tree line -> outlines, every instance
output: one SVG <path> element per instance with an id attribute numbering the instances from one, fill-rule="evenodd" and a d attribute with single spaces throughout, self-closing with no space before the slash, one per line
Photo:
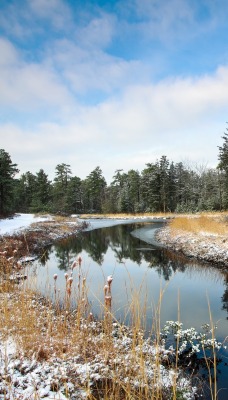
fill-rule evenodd
<path id="1" fill-rule="evenodd" d="M 4 150 L 0 148 L 0 215 L 4 216 L 14 212 L 45 212 L 65 214 L 98 213 L 133 213 L 156 212 L 196 212 L 206 210 L 228 210 L 228 132 L 224 132 L 223 145 L 219 147 L 218 162 L 217 168 L 209 168 L 203 167 L 193 168 L 181 162 L 175 163 L 164 156 L 152 163 L 147 163 L 141 172 L 132 169 L 125 173 L 121 168 L 115 171 L 112 182 L 108 185 L 99 166 L 94 169 L 85 179 L 81 179 L 77 176 L 73 176 L 70 165 L 64 163 L 56 165 L 54 181 L 50 181 L 43 168 L 34 174 L 30 172 L 23 173 L 19 178 L 15 177 L 19 172 L 17 164 L 13 163 L 9 154 Z"/>

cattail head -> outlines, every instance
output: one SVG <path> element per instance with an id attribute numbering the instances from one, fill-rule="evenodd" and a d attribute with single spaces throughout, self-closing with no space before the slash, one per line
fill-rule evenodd
<path id="1" fill-rule="evenodd" d="M 68 280 L 69 286 L 71 286 L 73 282 L 73 277 L 69 277 Z"/>
<path id="2" fill-rule="evenodd" d="M 54 280 L 56 281 L 58 277 L 58 275 L 56 274 L 54 274 L 53 277 Z"/>
<path id="3" fill-rule="evenodd" d="M 106 297 L 106 293 L 107 294 L 109 290 L 109 286 L 107 285 L 105 285 L 104 288 L 104 293 Z"/>
<path id="4" fill-rule="evenodd" d="M 72 263 L 71 267 L 72 271 L 77 265 L 77 261 L 76 260 Z"/>
<path id="5" fill-rule="evenodd" d="M 109 275 L 107 278 L 107 282 L 110 289 L 111 286 L 111 282 L 112 284 L 113 279 L 112 275 Z"/>
<path id="6" fill-rule="evenodd" d="M 68 278 L 68 273 L 66 273 L 64 274 L 66 281 Z"/>
<path id="7" fill-rule="evenodd" d="M 82 261 L 82 259 L 79 255 L 78 260 L 79 265 L 81 265 Z"/>

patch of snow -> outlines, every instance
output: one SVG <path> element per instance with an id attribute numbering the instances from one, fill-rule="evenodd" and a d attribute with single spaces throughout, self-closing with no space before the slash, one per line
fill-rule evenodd
<path id="1" fill-rule="evenodd" d="M 33 214 L 16 214 L 13 218 L 1 219 L 0 222 L 0 235 L 10 234 L 11 235 L 18 231 L 19 231 L 28 227 L 33 223 L 49 220 L 51 220 L 51 216 L 36 216 Z"/>

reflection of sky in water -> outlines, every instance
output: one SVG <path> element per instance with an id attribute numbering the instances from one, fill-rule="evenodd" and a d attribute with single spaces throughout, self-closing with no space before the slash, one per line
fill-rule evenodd
<path id="1" fill-rule="evenodd" d="M 225 290 L 225 276 L 221 271 L 209 265 L 204 266 L 185 259 L 185 264 L 175 264 L 175 260 L 170 262 L 169 258 L 161 257 L 161 250 L 153 247 L 153 239 L 149 234 L 152 224 L 146 226 L 144 230 L 140 228 L 138 234 L 134 231 L 133 236 L 128 234 L 129 240 L 123 245 L 141 253 L 140 263 L 132 260 L 130 256 L 123 258 L 121 262 L 117 261 L 114 250 L 120 250 L 121 246 L 112 235 L 111 229 L 118 229 L 114 227 L 104 232 L 104 236 L 108 234 L 109 238 L 109 244 L 103 257 L 104 261 L 101 266 L 89 256 L 88 251 L 84 249 L 87 245 L 85 241 L 80 253 L 82 258 L 81 277 L 86 277 L 86 284 L 88 288 L 88 298 L 93 314 L 97 316 L 102 315 L 104 300 L 103 288 L 108 275 L 113 274 L 112 293 L 112 311 L 116 318 L 125 323 L 129 323 L 129 311 L 132 306 L 132 298 L 137 304 L 136 308 L 140 316 L 145 314 L 144 308 L 145 304 L 147 320 L 146 329 L 150 331 L 158 305 L 161 291 L 164 291 L 161 304 L 161 326 L 168 320 L 178 320 L 178 308 L 180 313 L 180 319 L 185 328 L 193 326 L 200 331 L 203 323 L 210 323 L 208 300 L 209 302 L 213 320 L 218 326 L 216 337 L 223 340 L 228 333 L 227 310 L 222 310 L 222 303 L 221 299 Z M 65 289 L 65 280 L 64 273 L 70 271 L 66 263 L 66 270 L 58 270 L 59 258 L 53 245 L 49 258 L 45 266 L 32 267 L 36 274 L 35 283 L 42 292 L 47 293 L 53 298 L 53 289 L 54 285 L 53 274 L 58 273 L 57 285 L 59 297 L 64 297 Z M 72 299 L 76 299 L 78 294 L 78 266 L 73 272 Z M 171 271 L 169 280 L 165 280 L 161 269 L 156 263 L 156 256 L 163 267 Z M 80 255 L 68 248 L 67 253 L 69 264 Z M 82 235 L 84 241 L 89 232 Z M 74 240 L 79 241 L 80 237 Z M 147 243 L 142 242 L 143 238 Z M 228 358 L 228 352 L 225 353 Z"/>
<path id="2" fill-rule="evenodd" d="M 155 266 L 148 268 L 149 262 L 142 259 L 140 264 L 131 260 L 130 258 L 124 259 L 119 263 L 114 254 L 113 249 L 109 246 L 106 252 L 103 256 L 104 260 L 102 266 L 97 263 L 89 256 L 87 251 L 83 250 L 80 254 L 83 260 L 81 268 L 81 275 L 86 277 L 87 285 L 89 289 L 88 295 L 95 314 L 99 314 L 100 310 L 99 303 L 103 304 L 104 297 L 103 290 L 107 275 L 113 274 L 112 294 L 113 300 L 112 309 L 117 318 L 124 318 L 124 310 L 128 309 L 133 297 L 139 296 L 142 302 L 147 301 L 148 316 L 150 316 L 158 303 L 160 292 L 164 289 L 162 304 L 161 322 L 172 319 L 176 320 L 178 317 L 178 304 L 179 302 L 180 316 L 181 321 L 188 326 L 192 325 L 198 328 L 204 323 L 209 322 L 209 318 L 208 301 L 209 301 L 213 319 L 214 322 L 219 321 L 218 328 L 219 337 L 227 328 L 226 311 L 222 309 L 222 305 L 221 298 L 225 289 L 224 278 L 221 272 L 217 269 L 208 266 L 204 267 L 194 264 L 185 265 L 185 272 L 180 271 L 172 272 L 170 279 L 166 282 L 163 277 L 159 275 Z M 65 289 L 65 279 L 64 274 L 67 270 L 59 270 L 58 265 L 59 260 L 53 247 L 46 265 L 39 267 L 36 282 L 43 292 L 47 287 L 47 280 L 51 284 L 47 293 L 51 293 L 53 289 L 53 274 L 58 273 L 57 288 L 63 293 Z M 137 238 L 136 248 L 146 253 L 154 254 L 158 252 L 150 245 L 151 251 L 146 251 L 145 242 L 139 242 Z M 73 274 L 74 280 L 73 291 L 77 292 L 78 274 L 78 269 L 74 269 Z M 151 224 L 145 229 L 147 242 L 148 240 L 148 232 L 151 231 Z M 143 232 L 140 228 L 140 239 L 143 240 Z M 111 245 L 115 249 L 119 247 Z M 70 255 L 74 257 L 75 253 Z"/>

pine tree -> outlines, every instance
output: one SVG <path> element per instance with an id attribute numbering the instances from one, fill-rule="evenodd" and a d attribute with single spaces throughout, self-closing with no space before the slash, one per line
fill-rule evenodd
<path id="1" fill-rule="evenodd" d="M 228 130 L 226 127 L 226 131 L 222 137 L 224 140 L 223 146 L 219 146 L 219 155 L 218 157 L 220 161 L 218 167 L 222 172 L 221 176 L 222 190 L 222 195 L 223 207 L 228 210 Z"/>
<path id="2" fill-rule="evenodd" d="M 58 164 L 56 167 L 56 175 L 54 179 L 53 192 L 53 210 L 54 212 L 63 213 L 63 214 L 67 212 L 67 190 L 68 186 L 71 176 L 72 172 L 71 171 L 70 165 L 63 163 L 62 164 Z"/>
<path id="3" fill-rule="evenodd" d="M 16 189 L 15 187 L 16 205 L 16 211 L 21 212 L 31 212 L 32 203 L 34 196 L 36 192 L 36 176 L 29 171 L 27 171 L 27 172 L 21 175 L 21 177 L 17 180 Z"/>
<path id="4" fill-rule="evenodd" d="M 84 212 L 83 211 L 83 203 L 82 186 L 82 182 L 80 178 L 76 176 L 70 179 L 68 184 L 67 187 L 67 191 L 66 195 L 67 199 L 67 212 L 70 213 L 76 214 Z"/>
<path id="5" fill-rule="evenodd" d="M 34 212 L 49 211 L 51 206 L 50 202 L 51 200 L 51 183 L 48 179 L 48 175 L 47 175 L 42 168 L 37 174 L 36 172 L 35 181 L 35 192 L 34 190 L 31 206 L 31 211 Z"/>
<path id="6" fill-rule="evenodd" d="M 86 209 L 88 212 L 97 213 L 101 213 L 102 211 L 102 205 L 104 201 L 105 197 L 105 189 L 107 185 L 104 177 L 103 177 L 101 168 L 98 166 L 90 173 L 84 181 L 83 183 L 84 191 L 84 202 Z"/>
<path id="7" fill-rule="evenodd" d="M 13 211 L 14 203 L 14 177 L 19 171 L 17 168 L 17 164 L 13 164 L 10 156 L 4 149 L 0 149 L 0 215 L 6 215 Z"/>

